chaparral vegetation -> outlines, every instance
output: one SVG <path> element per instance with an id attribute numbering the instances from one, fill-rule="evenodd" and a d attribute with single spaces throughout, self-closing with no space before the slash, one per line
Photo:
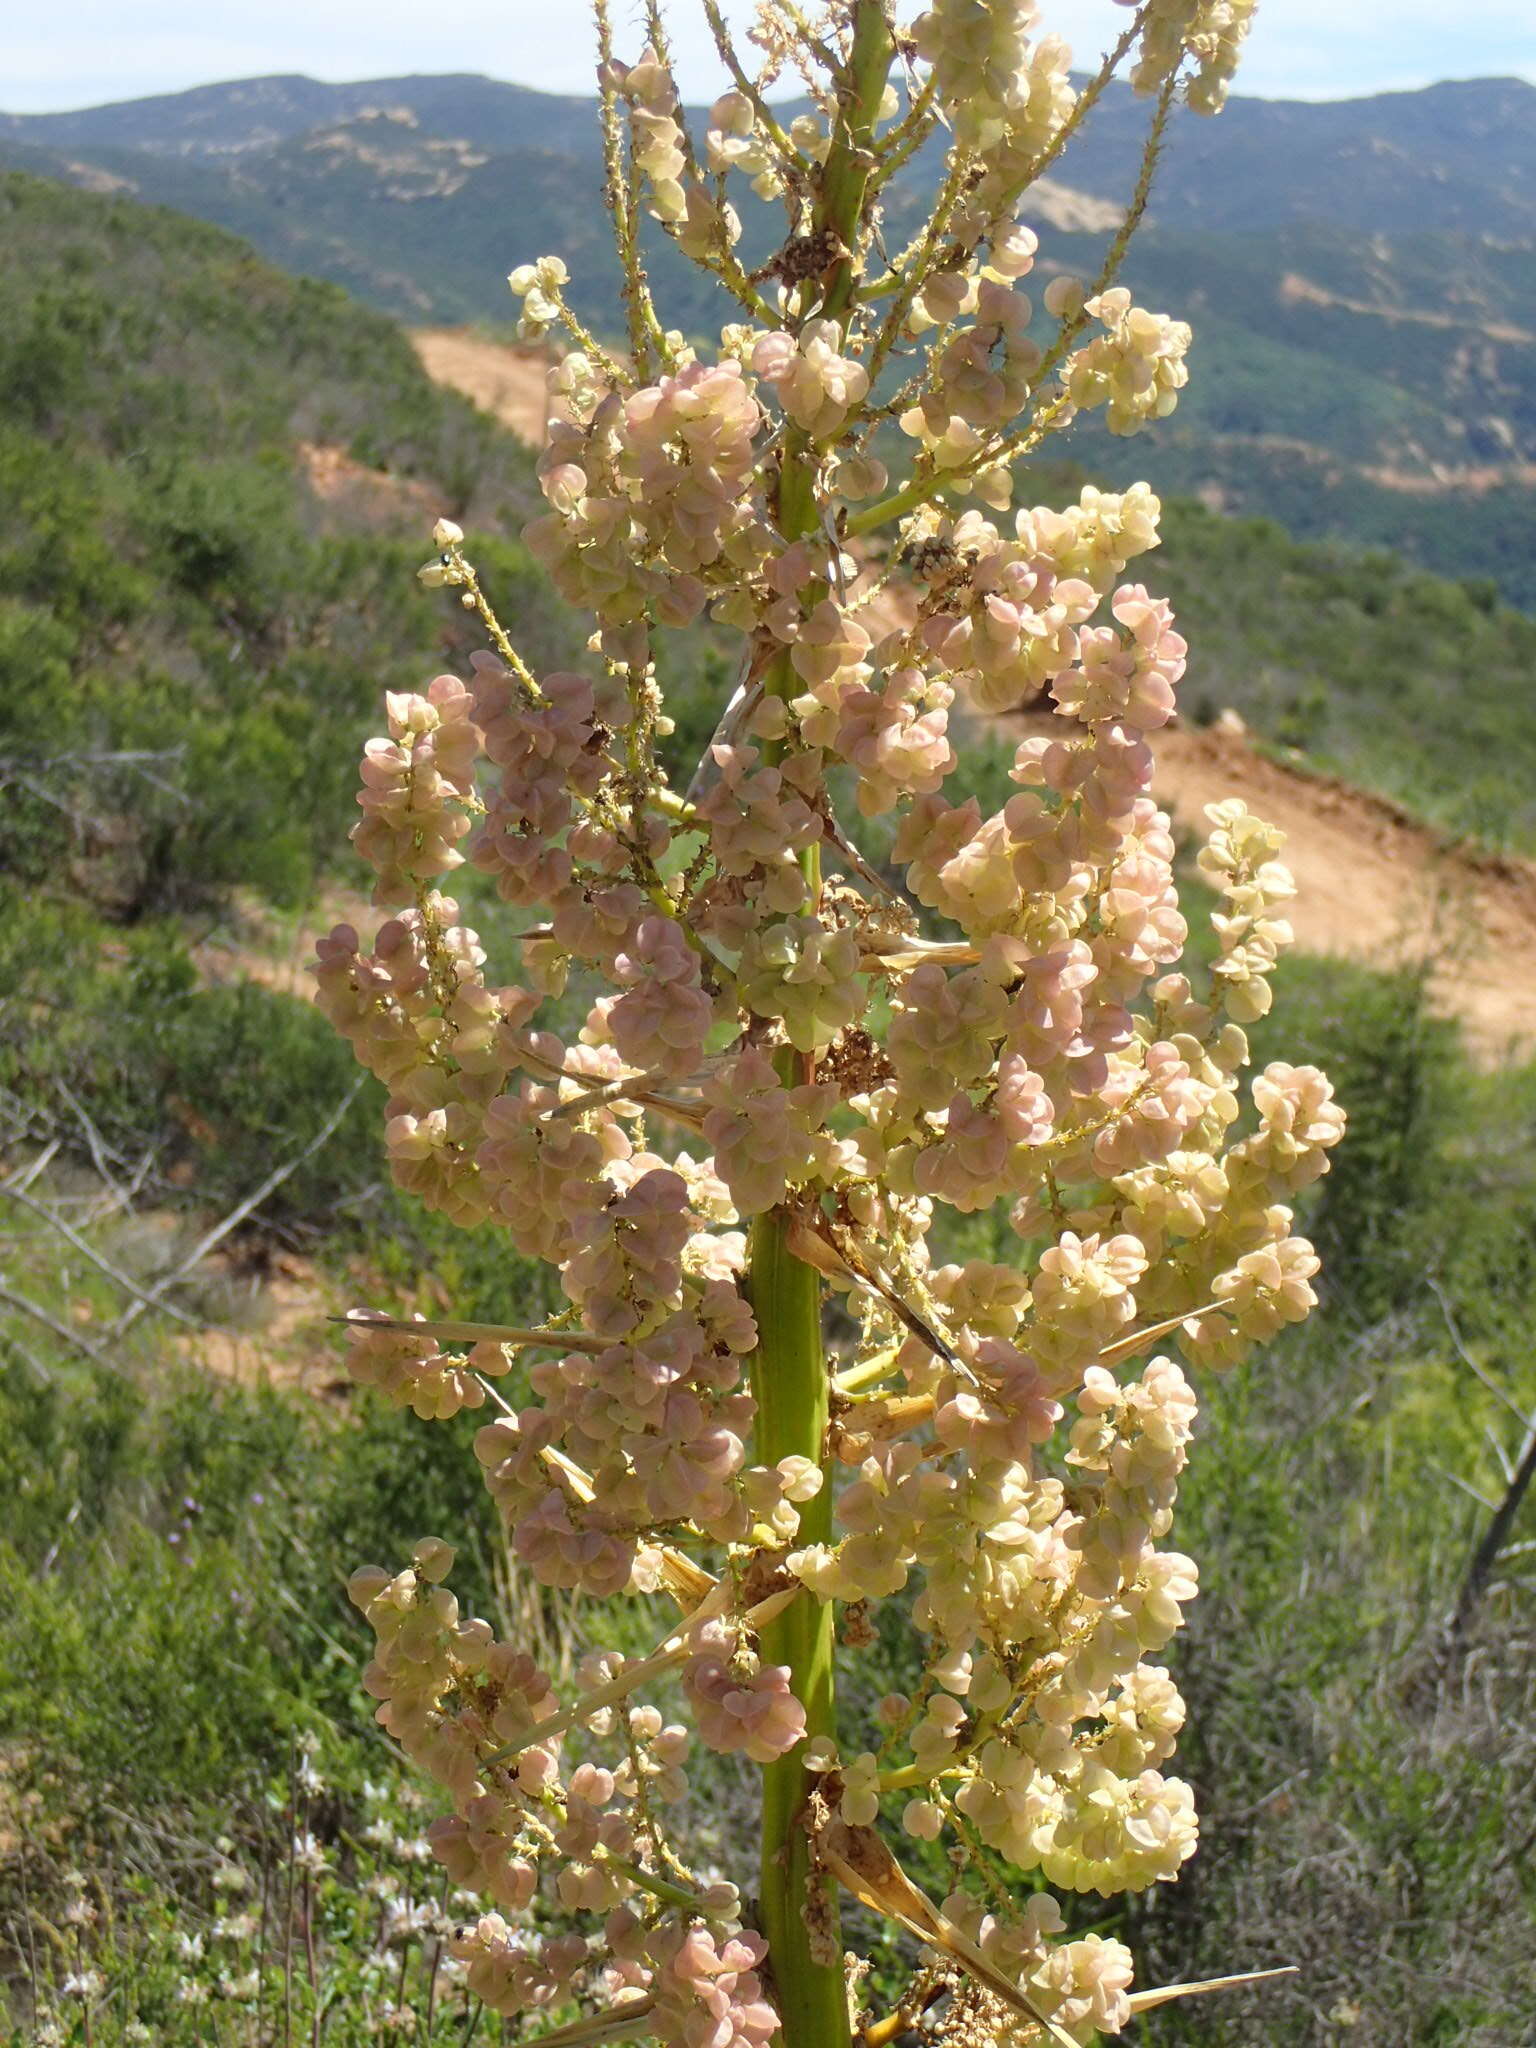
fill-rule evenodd
<path id="1" fill-rule="evenodd" d="M 731 87 L 691 133 L 657 5 L 622 56 L 597 0 L 601 138 L 627 331 L 593 333 L 558 258 L 514 269 L 524 340 L 549 345 L 549 437 L 537 467 L 426 382 L 388 322 L 262 269 L 225 235 L 15 178 L 3 191 L 38 271 L 8 336 L 0 655 L 7 678 L 0 1072 L 6 1130 L 0 1869 L 15 2042 L 661 2041 L 669 2048 L 1154 2041 L 1518 2042 L 1531 2022 L 1532 1838 L 1517 1795 L 1536 1759 L 1518 1519 L 1533 1469 L 1531 1074 L 1477 1071 L 1429 1000 L 1428 965 L 1378 972 L 1299 959 L 1272 1015 L 1271 974 L 1293 938 L 1281 835 L 1233 793 L 1185 844 L 1156 796 L 1155 755 L 1199 655 L 1157 584 L 1164 507 L 1135 478 L 1067 479 L 1073 421 L 1094 417 L 1132 454 L 1199 370 L 1190 326 L 1118 282 L 1171 122 L 1219 114 L 1248 21 L 1242 0 L 1145 0 L 1091 75 L 1019 0 L 946 0 L 905 19 L 877 0 L 766 1 L 744 39 L 705 1 Z M 1518 675 L 1532 629 L 1474 592 L 1182 508 L 1173 575 L 1221 676 L 1323 655 L 1352 686 L 1242 700 L 1460 829 L 1519 844 L 1528 811 L 1435 698 L 1443 663 Z M 1069 276 L 1020 214 L 1123 68 L 1146 107 L 1145 149 L 1100 269 Z M 335 875 L 350 737 L 381 680 L 389 729 L 364 747 L 354 844 L 374 883 L 317 945 L 318 1018 L 274 965 L 231 977 L 218 956 Z M 251 1381 L 207 1333 L 284 1284 L 349 1327 L 323 1407 Z M 640 223 L 668 235 L 730 312 L 708 344 L 668 324 Z M 937 139 L 943 157 L 927 213 L 894 229 L 883 195 Z M 435 553 L 408 598 L 403 533 L 432 505 Z M 1370 664 L 1388 642 L 1403 658 L 1396 704 Z"/>

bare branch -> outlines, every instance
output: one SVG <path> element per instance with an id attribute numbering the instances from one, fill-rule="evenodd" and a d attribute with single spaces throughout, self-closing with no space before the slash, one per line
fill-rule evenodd
<path id="1" fill-rule="evenodd" d="M 149 1296 L 130 1304 L 111 1327 L 113 1337 L 123 1335 L 148 1307 L 160 1307 L 162 1294 L 185 1278 L 216 1247 L 258 1209 L 287 1179 L 313 1156 L 335 1132 L 368 1076 L 359 1075 L 326 1121 L 301 1150 L 277 1169 L 196 1243 L 192 1251 L 155 1285 Z"/>
<path id="2" fill-rule="evenodd" d="M 145 1291 L 137 1282 L 105 1258 L 61 1216 L 20 1187 L 0 1186 L 0 1196 L 20 1204 L 57 1232 L 95 1268 L 138 1301 L 145 1308 L 154 1309 L 192 1327 L 199 1327 L 199 1320 L 153 1293 Z"/>
<path id="3" fill-rule="evenodd" d="M 54 1316 L 49 1311 L 0 1281 L 0 1301 L 33 1319 L 67 1344 L 78 1350 L 94 1363 L 106 1370 L 117 1370 L 114 1364 L 101 1349 Z"/>
<path id="4" fill-rule="evenodd" d="M 1454 1647 L 1462 1644 L 1500 1556 L 1526 1494 L 1536 1476 L 1536 1413 L 1529 1420 L 1526 1437 L 1511 1479 L 1470 1562 L 1449 1624 L 1449 1638 Z"/>

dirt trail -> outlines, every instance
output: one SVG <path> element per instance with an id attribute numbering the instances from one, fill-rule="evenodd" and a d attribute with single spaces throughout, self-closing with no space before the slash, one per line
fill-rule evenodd
<path id="1" fill-rule="evenodd" d="M 1536 1050 L 1536 863 L 1444 847 L 1436 834 L 1391 801 L 1265 758 L 1239 732 L 1179 729 L 1158 736 L 1156 794 L 1183 827 L 1200 830 L 1204 805 L 1235 794 L 1287 833 L 1286 857 L 1300 892 L 1289 913 L 1302 949 L 1377 965 L 1441 956 L 1431 987 L 1437 1006 L 1463 1020 L 1473 1052 L 1488 1062 Z M 428 374 L 460 391 L 535 446 L 542 441 L 545 421 L 544 356 L 537 350 L 506 347 L 463 330 L 428 329 L 412 336 Z M 895 622 L 897 599 L 894 591 L 870 608 L 884 626 Z"/>
<path id="2" fill-rule="evenodd" d="M 1445 848 L 1435 834 L 1396 805 L 1331 778 L 1305 774 L 1259 755 L 1244 738 L 1212 730 L 1181 729 L 1157 736 L 1155 793 L 1180 824 L 1199 830 L 1204 805 L 1235 794 L 1288 835 L 1284 856 L 1300 891 L 1288 912 L 1303 950 L 1380 965 L 1440 956 L 1430 987 L 1437 1008 L 1462 1018 L 1471 1050 L 1488 1063 L 1536 1048 L 1536 863 Z"/>
<path id="3" fill-rule="evenodd" d="M 434 485 L 376 469 L 360 463 L 335 444 L 300 441 L 296 449 L 304 475 L 320 504 L 349 513 L 357 522 L 377 527 L 399 526 L 404 518 L 426 524 L 441 507 L 441 493 Z"/>
<path id="4" fill-rule="evenodd" d="M 221 929 L 192 948 L 192 956 L 205 983 L 252 981 L 279 992 L 311 999 L 316 988 L 312 969 L 316 940 L 340 923 L 351 923 L 367 941 L 383 920 L 366 895 L 345 885 L 331 884 L 300 917 L 274 911 L 253 892 L 236 891 Z"/>
<path id="5" fill-rule="evenodd" d="M 550 356 L 543 349 L 514 347 L 478 337 L 472 329 L 413 329 L 411 338 L 427 374 L 435 381 L 456 389 L 532 445 L 542 445 L 547 417 L 545 378 Z"/>
<path id="6" fill-rule="evenodd" d="M 191 1277 L 209 1324 L 172 1339 L 177 1354 L 217 1375 L 247 1385 L 276 1384 L 319 1396 L 329 1395 L 344 1376 L 336 1333 L 326 1320 L 353 1305 L 357 1290 L 341 1287 L 308 1258 L 264 1245 L 258 1236 L 223 1246 L 202 1262 Z M 222 929 L 190 949 L 204 983 L 224 985 L 246 981 L 305 1000 L 313 999 L 315 939 L 338 923 L 349 922 L 369 938 L 380 920 L 364 895 L 334 884 L 301 916 L 278 914 L 251 892 L 237 891 Z M 168 1212 L 142 1212 L 135 1219 L 135 1229 L 164 1232 L 173 1240 L 185 1231 L 185 1220 Z M 153 1262 L 162 1271 L 174 1264 L 175 1243 L 167 1242 Z"/>

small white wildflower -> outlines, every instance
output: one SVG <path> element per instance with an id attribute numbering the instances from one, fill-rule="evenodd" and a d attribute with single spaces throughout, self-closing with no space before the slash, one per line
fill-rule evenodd
<path id="1" fill-rule="evenodd" d="M 427 1904 L 418 1904 L 407 1895 L 389 1903 L 385 1911 L 380 1938 L 386 1945 L 402 1945 L 431 1930 L 435 1917 L 434 1907 Z"/>

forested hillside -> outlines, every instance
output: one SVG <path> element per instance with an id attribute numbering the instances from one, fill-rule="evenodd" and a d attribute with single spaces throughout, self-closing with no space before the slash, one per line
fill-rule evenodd
<path id="1" fill-rule="evenodd" d="M 395 325 L 326 284 L 283 276 L 231 236 L 185 218 L 11 174 L 0 182 L 0 389 L 0 681 L 7 794 L 0 849 L 6 871 L 30 883 L 68 873 L 81 894 L 127 919 L 186 905 L 241 880 L 287 900 L 309 887 L 349 785 L 355 733 L 380 688 L 412 678 L 453 640 L 454 622 L 423 612 L 409 581 L 432 517 L 443 511 L 513 530 L 532 497 L 525 453 L 428 380 Z"/>
<path id="2" fill-rule="evenodd" d="M 510 1574 L 468 1445 L 477 1417 L 429 1426 L 342 1382 L 329 1315 L 355 1303 L 521 1322 L 543 1313 L 542 1279 L 494 1233 L 453 1231 L 383 1180 L 377 1090 L 303 997 L 300 929 L 339 913 L 371 918 L 347 844 L 359 744 L 378 727 L 379 695 L 463 662 L 474 622 L 414 580 L 434 517 L 449 513 L 535 663 L 580 662 L 583 636 L 517 538 L 536 500 L 528 451 L 423 373 L 404 333 L 334 285 L 285 276 L 221 228 L 20 173 L 0 188 L 0 1417 L 0 2042 L 81 2044 L 89 2005 L 93 2048 L 242 2041 L 281 2012 L 344 2048 L 390 2034 L 456 2047 L 480 2027 L 471 1999 L 435 1986 L 448 1899 L 422 1836 L 422 1800 L 369 1720 L 346 1572 L 428 1529 L 459 1537 L 463 1596 L 555 1667 L 592 1645 L 593 1610 Z M 1132 1911 L 1084 1900 L 1080 1922 L 1135 1942 L 1154 1981 L 1294 1962 L 1299 1979 L 1143 2021 L 1138 2039 L 1183 2048 L 1524 2048 L 1536 2026 L 1530 1952 L 1536 1905 L 1529 1789 L 1536 1766 L 1529 1511 L 1480 1577 L 1476 1567 L 1536 1403 L 1536 1072 L 1475 1067 L 1413 973 L 1302 958 L 1282 969 L 1260 1056 L 1320 1059 L 1352 1112 L 1352 1138 L 1301 1209 L 1329 1263 L 1324 1313 L 1237 1377 L 1201 1376 L 1204 1435 L 1180 1509 L 1179 1540 L 1201 1560 L 1205 1591 L 1178 1672 L 1194 1706 L 1185 1756 L 1206 1814 L 1203 1852 L 1182 1883 Z M 1269 745 L 1393 794 L 1446 831 L 1536 849 L 1535 629 L 1494 588 L 1179 503 L 1141 573 L 1172 596 L 1192 645 L 1191 720 L 1237 707 Z M 707 738 L 731 671 L 728 647 L 697 631 L 677 672 L 679 762 Z M 723 1869 L 735 1869 L 746 1782 L 725 1761 L 698 1775 Z M 889 1602 L 867 1662 L 869 1699 L 911 1679 L 901 1613 Z M 1011 794 L 998 735 L 968 732 L 966 787 Z M 468 914 L 492 948 L 515 916 L 471 879 Z M 646 1649 L 671 1621 L 639 1601 L 618 1649 Z M 271 1931 L 284 1889 L 308 1937 L 280 1952 Z M 1076 485 L 1060 470 L 1031 479 L 1042 501 Z M 1123 483 L 1150 442 L 1115 451 Z"/>

